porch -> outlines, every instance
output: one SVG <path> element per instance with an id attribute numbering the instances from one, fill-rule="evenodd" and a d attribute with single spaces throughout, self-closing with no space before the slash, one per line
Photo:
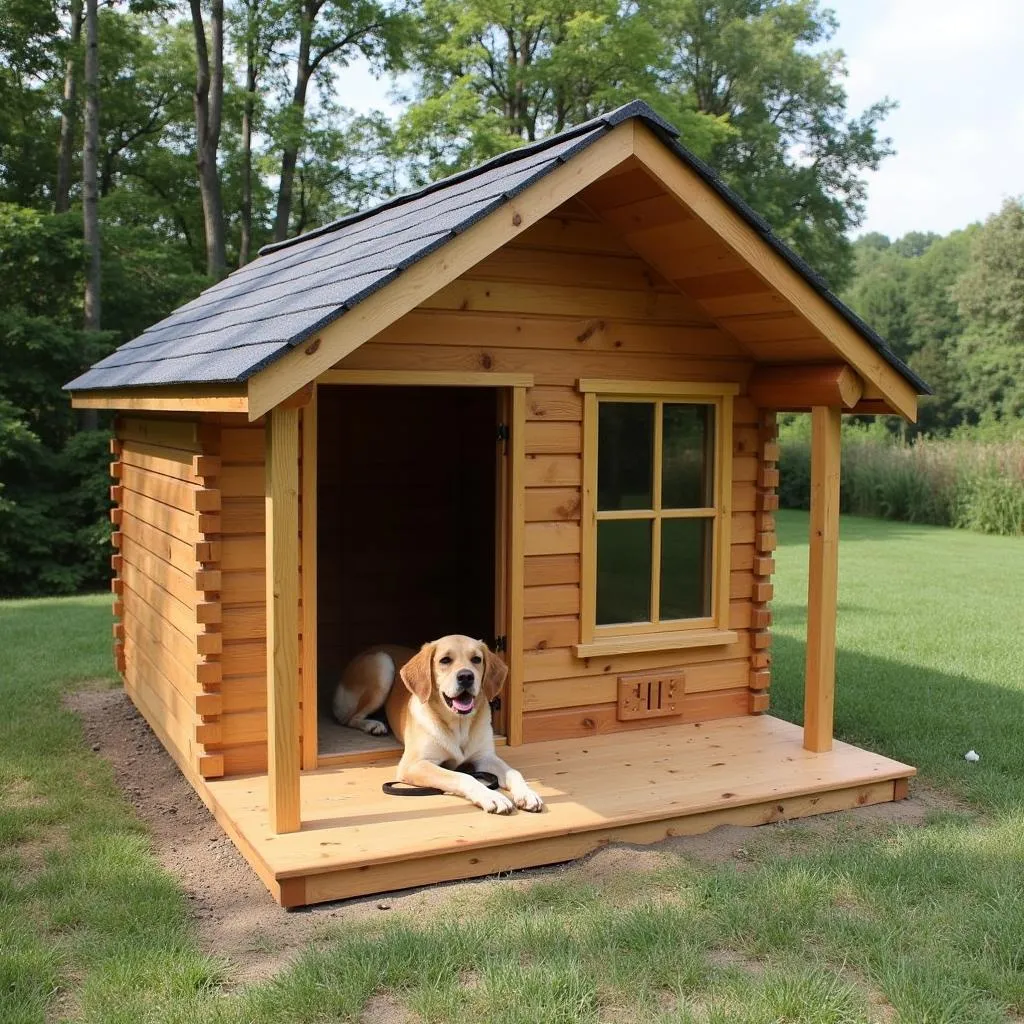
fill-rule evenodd
<path id="1" fill-rule="evenodd" d="M 401 798 L 382 794 L 381 784 L 394 778 L 393 764 L 326 768 L 301 774 L 302 829 L 277 835 L 269 817 L 267 775 L 207 781 L 207 796 L 216 817 L 279 903 L 290 907 L 565 861 L 614 841 L 641 843 L 707 831 L 721 824 L 754 825 L 904 798 L 914 768 L 838 741 L 820 753 L 806 750 L 802 728 L 772 717 L 756 715 L 570 740 L 542 742 L 503 751 L 548 804 L 543 814 L 488 815 L 457 797 Z"/>

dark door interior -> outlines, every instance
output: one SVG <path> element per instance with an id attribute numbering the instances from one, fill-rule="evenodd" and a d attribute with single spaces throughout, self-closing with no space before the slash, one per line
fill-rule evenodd
<path id="1" fill-rule="evenodd" d="M 318 392 L 318 674 L 321 702 L 328 701 L 343 665 L 360 650 L 377 643 L 402 643 L 413 647 L 447 633 L 461 633 L 491 641 L 495 632 L 495 530 L 498 391 L 482 388 L 324 386 Z"/>

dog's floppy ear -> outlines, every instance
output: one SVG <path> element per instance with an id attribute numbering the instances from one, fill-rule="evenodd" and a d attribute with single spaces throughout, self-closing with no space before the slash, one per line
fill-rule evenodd
<path id="1" fill-rule="evenodd" d="M 421 648 L 400 670 L 400 675 L 407 688 L 423 703 L 428 703 L 433 686 L 433 671 L 432 664 L 435 644 L 426 642 Z"/>
<path id="2" fill-rule="evenodd" d="M 508 672 L 508 666 L 499 658 L 484 644 L 485 669 L 482 684 L 482 690 L 487 701 L 491 701 L 497 696 L 505 682 Z"/>

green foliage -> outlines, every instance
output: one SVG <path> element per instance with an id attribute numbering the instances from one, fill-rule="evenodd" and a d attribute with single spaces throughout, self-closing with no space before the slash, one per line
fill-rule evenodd
<path id="1" fill-rule="evenodd" d="M 990 410 L 1000 417 L 1017 418 L 1024 416 L 1024 199 L 1006 200 L 1001 211 L 989 218 L 973 239 L 970 264 L 952 290 L 964 322 L 964 330 L 957 347 L 958 362 L 963 374 L 961 405 L 972 410 Z"/>
<path id="2" fill-rule="evenodd" d="M 883 235 L 864 236 L 854 244 L 855 277 L 842 296 L 935 391 L 935 398 L 921 398 L 919 421 L 915 429 L 919 433 L 946 432 L 963 421 L 965 413 L 958 402 L 961 376 L 956 357 L 956 346 L 964 325 L 952 290 L 970 261 L 971 240 L 978 229 L 970 228 L 942 238 L 913 232 L 892 243 Z"/>
<path id="3" fill-rule="evenodd" d="M 420 44 L 413 53 L 414 101 L 399 121 L 395 150 L 410 162 L 414 181 L 447 174 L 521 143 L 579 122 L 639 96 L 680 127 L 684 144 L 713 165 L 820 272 L 837 284 L 848 278 L 851 260 L 846 233 L 861 221 L 864 201 L 863 170 L 874 169 L 890 150 L 877 129 L 891 105 L 883 100 L 854 118 L 847 117 L 842 54 L 820 49 L 835 29 L 833 15 L 808 0 L 682 0 L 646 0 L 626 7 L 611 0 L 547 0 L 526 6 L 482 0 L 427 0 L 423 7 Z"/>
<path id="4" fill-rule="evenodd" d="M 987 417 L 1015 421 L 1024 416 L 1024 199 L 1010 200 L 982 225 L 974 225 L 944 238 L 914 232 L 892 243 L 883 235 L 864 236 L 855 243 L 856 275 L 843 298 L 889 342 L 894 351 L 932 386 L 936 397 L 923 399 L 916 434 L 944 434 L 962 424 L 975 424 Z"/>
<path id="5" fill-rule="evenodd" d="M 717 140 L 707 155 L 713 167 L 821 274 L 836 287 L 850 277 L 851 259 L 846 234 L 862 220 L 866 194 L 863 171 L 873 169 L 893 150 L 878 129 L 893 103 L 881 100 L 854 117 L 848 116 L 843 80 L 846 70 L 843 52 L 823 48 L 836 28 L 835 15 L 812 0 L 685 0 L 665 5 L 662 33 L 670 45 L 670 62 L 662 77 L 667 95 L 727 124 L 731 131 Z"/>
<path id="6" fill-rule="evenodd" d="M 981 440 L 963 428 L 954 439 L 939 440 L 919 437 L 908 443 L 890 433 L 880 420 L 868 426 L 855 423 L 844 423 L 840 502 L 842 512 L 886 519 L 957 527 L 1003 535 L 1024 535 L 1024 422 L 1016 423 L 1016 439 L 1009 423 L 988 430 L 988 440 Z M 785 508 L 808 508 L 810 495 L 810 438 L 808 417 L 795 417 L 780 428 L 780 504 Z"/>
<path id="7" fill-rule="evenodd" d="M 561 130 L 636 96 L 654 98 L 657 92 L 654 70 L 661 47 L 649 2 L 629 9 L 611 0 L 543 0 L 526 6 L 482 0 L 425 0 L 418 17 L 418 40 L 409 60 L 414 72 L 414 101 L 400 119 L 395 140 L 397 154 L 407 161 L 412 181 L 425 181 L 461 169 L 522 143 Z"/>
<path id="8" fill-rule="evenodd" d="M 102 429 L 80 432 L 62 385 L 109 352 L 118 338 L 115 332 L 88 333 L 79 330 L 82 263 L 79 220 L 74 214 L 55 216 L 0 203 L 0 276 L 5 282 L 4 304 L 0 309 L 0 595 L 69 593 L 103 586 L 109 573 L 108 472 L 108 432 Z M 135 333 L 199 290 L 201 279 L 192 271 L 189 256 L 173 246 L 156 244 L 147 232 L 114 224 L 107 231 L 106 285 L 110 288 L 109 323 L 121 323 L 120 337 Z"/>

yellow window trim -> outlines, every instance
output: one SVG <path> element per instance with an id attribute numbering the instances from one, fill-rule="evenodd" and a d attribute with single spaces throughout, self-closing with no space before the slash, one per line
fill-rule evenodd
<path id="1" fill-rule="evenodd" d="M 574 648 L 578 657 L 646 650 L 665 650 L 736 642 L 736 634 L 728 629 L 732 474 L 732 401 L 739 388 L 733 383 L 633 381 L 581 379 L 577 387 L 584 396 L 581 599 L 581 642 Z M 716 406 L 714 449 L 715 504 L 713 508 L 662 511 L 660 507 L 660 471 L 654 473 L 653 509 L 603 513 L 602 518 L 643 519 L 672 518 L 682 516 L 713 519 L 711 616 L 685 620 L 671 620 L 597 626 L 596 621 L 597 468 L 598 404 L 604 396 L 619 400 L 687 402 Z M 655 530 L 652 542 L 651 618 L 659 619 L 660 531 Z M 661 467 L 660 431 L 655 431 L 654 467 Z"/>
<path id="2" fill-rule="evenodd" d="M 578 390 L 584 394 L 593 392 L 599 394 L 658 398 L 679 400 L 688 398 L 698 401 L 708 397 L 736 396 L 739 392 L 739 385 L 735 383 L 715 382 L 677 382 L 614 380 L 595 378 L 586 378 L 578 380 Z"/>

